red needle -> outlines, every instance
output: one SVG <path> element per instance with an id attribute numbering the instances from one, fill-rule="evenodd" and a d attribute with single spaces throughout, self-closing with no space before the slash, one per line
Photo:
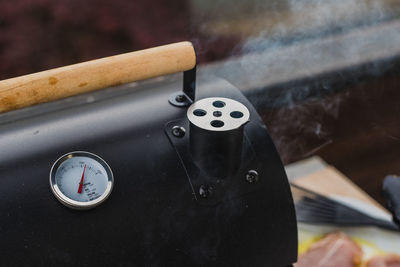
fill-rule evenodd
<path id="1" fill-rule="evenodd" d="M 85 172 L 86 166 L 85 164 L 82 176 L 79 184 L 78 193 L 81 194 L 82 192 L 83 183 Z"/>

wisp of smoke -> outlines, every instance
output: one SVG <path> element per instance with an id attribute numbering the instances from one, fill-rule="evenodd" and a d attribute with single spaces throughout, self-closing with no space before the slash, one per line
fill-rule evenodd
<path id="1" fill-rule="evenodd" d="M 365 39 L 336 40 L 337 46 L 328 50 L 320 46 L 321 40 L 349 32 L 385 21 L 392 16 L 392 11 L 384 0 L 374 1 L 360 0 L 287 0 L 286 11 L 276 10 L 277 24 L 245 40 L 235 52 L 259 55 L 254 57 L 244 56 L 240 61 L 240 68 L 250 71 L 254 75 L 276 74 L 284 76 L 288 72 L 294 72 L 301 68 L 303 74 L 313 79 L 312 75 L 316 72 L 315 67 L 330 58 L 343 59 L 343 65 L 349 65 L 363 56 L 363 48 L 377 41 Z M 310 93 L 311 86 L 302 84 L 301 86 L 285 85 L 285 89 L 278 93 L 274 99 L 256 99 L 254 104 L 259 107 L 269 102 L 269 114 L 264 119 L 269 127 L 269 131 L 274 140 L 284 162 L 288 162 L 312 155 L 321 148 L 332 143 L 331 130 L 326 123 L 338 118 L 342 99 L 347 94 L 334 95 L 330 81 L 319 84 L 318 92 Z M 294 56 L 290 53 L 291 46 L 300 47 L 301 55 Z M 373 73 L 380 72 L 372 65 L 369 71 Z M 301 44 L 313 42 L 317 45 L 302 45 Z M 340 77 L 342 73 L 338 72 L 335 76 Z M 267 78 L 272 81 L 277 78 Z M 285 49 L 290 52 L 284 54 Z M 319 96 L 313 98 L 309 95 Z M 400 34 L 396 38 L 400 40 Z M 271 93 L 265 96 L 271 97 Z"/>

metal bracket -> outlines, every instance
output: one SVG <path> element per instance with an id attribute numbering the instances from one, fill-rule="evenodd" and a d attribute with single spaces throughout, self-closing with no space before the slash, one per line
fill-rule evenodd
<path id="1" fill-rule="evenodd" d="M 226 198 L 233 198 L 248 193 L 253 192 L 261 188 L 264 182 L 260 180 L 256 183 L 252 184 L 246 180 L 246 175 L 249 170 L 257 168 L 257 162 L 255 153 L 250 141 L 245 134 L 243 144 L 243 150 L 241 164 L 239 169 L 234 176 L 222 178 L 208 176 L 203 170 L 196 165 L 196 163 L 191 156 L 189 144 L 189 122 L 186 118 L 180 120 L 168 122 L 165 127 L 165 131 L 171 143 L 175 149 L 187 174 L 190 185 L 193 191 L 193 196 L 200 204 L 209 205 L 214 205 Z M 174 135 L 174 130 L 178 126 L 186 130 L 184 135 Z"/>
<path id="2" fill-rule="evenodd" d="M 172 94 L 169 99 L 169 103 L 175 106 L 180 107 L 185 107 L 191 105 L 195 100 L 196 75 L 196 66 L 192 69 L 184 72 L 183 75 L 183 90 Z"/>

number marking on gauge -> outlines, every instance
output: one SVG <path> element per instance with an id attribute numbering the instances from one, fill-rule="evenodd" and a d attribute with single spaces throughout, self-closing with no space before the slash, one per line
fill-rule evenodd
<path id="1" fill-rule="evenodd" d="M 98 156 L 88 152 L 78 151 L 69 153 L 61 157 L 54 163 L 50 173 L 50 184 L 52 191 L 58 200 L 65 205 L 71 208 L 78 209 L 90 209 L 100 204 L 107 199 L 111 192 L 114 183 L 112 171 L 106 162 Z"/>

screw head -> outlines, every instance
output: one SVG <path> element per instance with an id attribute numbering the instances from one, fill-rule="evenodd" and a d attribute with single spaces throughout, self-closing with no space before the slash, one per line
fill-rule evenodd
<path id="1" fill-rule="evenodd" d="M 172 129 L 172 134 L 176 137 L 181 138 L 185 135 L 186 131 L 185 128 L 184 128 L 181 126 L 173 126 Z"/>
<path id="2" fill-rule="evenodd" d="M 199 195 L 203 198 L 208 198 L 212 193 L 213 188 L 211 186 L 207 185 L 201 185 L 199 188 Z"/>
<path id="3" fill-rule="evenodd" d="M 176 96 L 175 100 L 180 103 L 184 102 L 186 99 L 185 95 L 181 94 L 180 94 Z"/>
<path id="4" fill-rule="evenodd" d="M 246 175 L 246 180 L 249 184 L 253 184 L 258 182 L 259 178 L 259 175 L 257 171 L 253 170 L 249 170 Z"/>

